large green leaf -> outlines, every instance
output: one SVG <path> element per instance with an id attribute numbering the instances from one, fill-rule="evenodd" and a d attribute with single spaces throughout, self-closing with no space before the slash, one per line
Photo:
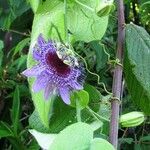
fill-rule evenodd
<path id="1" fill-rule="evenodd" d="M 29 123 L 30 127 L 40 132 L 46 133 L 49 132 L 49 128 L 48 128 L 43 125 L 41 120 L 37 111 L 34 111 L 30 117 L 29 118 Z"/>
<path id="2" fill-rule="evenodd" d="M 144 28 L 131 24 L 130 24 L 126 26 L 126 48 L 124 65 L 125 73 L 125 78 L 127 83 L 128 89 L 131 95 L 132 99 L 146 114 L 150 114 L 150 68 L 150 37 L 148 33 L 146 32 Z"/>
<path id="3" fill-rule="evenodd" d="M 62 131 L 57 136 L 52 143 L 52 144 L 49 149 L 50 150 L 84 150 L 88 149 L 88 148 L 93 137 L 93 131 L 92 129 L 88 124 L 79 122 L 74 124 L 73 124 L 69 126 Z"/>
<path id="4" fill-rule="evenodd" d="M 33 129 L 28 131 L 34 136 L 41 148 L 46 149 L 50 148 L 50 150 L 52 150 L 52 148 L 56 149 L 56 150 L 60 148 L 60 147 L 63 149 L 65 147 L 66 150 L 73 149 L 75 148 L 75 150 L 84 150 L 88 148 L 89 149 L 90 144 L 88 144 L 90 140 L 92 140 L 92 144 L 91 147 L 94 147 L 101 143 L 102 146 L 102 143 L 99 139 L 98 142 L 93 142 L 92 138 L 93 132 L 102 126 L 102 123 L 98 121 L 96 121 L 89 125 L 81 122 L 73 124 L 69 126 L 65 129 L 59 133 L 57 134 L 47 134 L 40 132 L 37 131 Z M 108 145 L 107 148 L 110 144 L 107 141 L 103 140 L 101 140 L 105 142 L 103 143 Z M 81 141 L 80 140 L 80 139 L 85 137 L 86 135 L 86 137 L 83 142 Z M 63 148 L 62 143 L 66 145 L 64 146 Z M 69 137 L 71 136 L 72 138 Z M 73 141 L 76 140 L 78 141 Z M 80 131 L 81 129 L 81 133 Z M 71 130 L 71 134 L 70 132 Z"/>
<path id="5" fill-rule="evenodd" d="M 77 41 L 79 40 L 88 42 L 91 41 L 96 40 L 100 40 L 103 36 L 107 28 L 108 20 L 108 15 L 103 17 L 98 17 L 95 11 L 90 11 L 90 10 L 85 7 L 84 6 L 77 3 L 76 2 L 73 6 L 68 9 L 68 27 L 71 32 L 73 35 L 73 40 Z M 82 4 L 86 5 L 94 9 L 95 10 L 96 8 L 95 9 L 97 2 L 96 0 L 86 0 L 88 1 L 82 0 Z M 101 5 L 101 2 L 100 3 Z"/>
<path id="6" fill-rule="evenodd" d="M 35 63 L 35 62 L 32 57 L 32 52 L 33 48 L 35 45 L 37 38 L 41 32 L 45 38 L 49 36 L 49 34 L 51 34 L 50 38 L 58 37 L 57 33 L 56 35 L 56 29 L 55 31 L 54 27 L 52 31 L 52 25 L 56 27 L 61 34 L 62 39 L 63 37 L 63 30 L 64 32 L 63 25 L 64 27 L 63 18 L 63 10 L 62 3 L 58 3 L 57 0 L 53 1 L 47 1 L 39 6 L 39 8 L 36 13 L 34 19 L 32 29 L 31 39 L 31 43 L 29 51 L 27 64 L 28 68 L 32 67 Z M 34 102 L 35 108 L 38 113 L 43 125 L 48 128 L 49 128 L 49 113 L 51 104 L 51 100 L 47 101 L 45 101 L 43 96 L 43 92 L 42 91 L 38 93 L 33 93 L 32 91 L 32 98 Z M 34 79 L 29 79 L 29 83 L 31 87 L 33 85 Z M 54 31 L 55 32 L 50 32 L 53 31 Z"/>
<path id="7" fill-rule="evenodd" d="M 41 1 L 42 0 L 29 0 L 31 6 L 34 13 L 36 12 Z"/>

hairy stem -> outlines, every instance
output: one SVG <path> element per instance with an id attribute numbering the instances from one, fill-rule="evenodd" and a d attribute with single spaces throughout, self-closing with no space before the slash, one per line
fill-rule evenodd
<path id="1" fill-rule="evenodd" d="M 116 64 L 115 71 L 114 69 L 113 83 L 112 90 L 113 96 L 114 98 L 112 99 L 111 106 L 112 112 L 111 116 L 110 129 L 110 133 L 109 137 L 110 141 L 114 146 L 117 150 L 118 140 L 118 130 L 119 112 L 119 107 L 120 103 L 118 99 L 122 98 L 121 97 L 122 85 L 122 75 L 123 69 L 121 65 Z M 117 0 L 118 24 L 118 36 L 117 47 L 116 58 L 120 60 L 121 64 L 123 61 L 123 55 L 124 37 L 125 36 L 124 29 L 124 23 L 125 25 L 124 16 L 124 11 L 123 0 Z"/>

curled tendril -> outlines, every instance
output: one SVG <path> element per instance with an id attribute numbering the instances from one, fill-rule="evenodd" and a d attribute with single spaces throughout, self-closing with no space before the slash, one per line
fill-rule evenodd
<path id="1" fill-rule="evenodd" d="M 98 85 L 102 85 L 104 89 L 104 90 L 107 94 L 112 95 L 112 93 L 107 90 L 105 84 L 102 82 L 100 82 L 100 76 L 99 75 L 95 73 L 90 71 L 88 68 L 88 66 L 85 59 L 80 55 L 74 51 L 75 54 L 82 59 L 85 65 L 85 67 L 88 73 L 91 73 L 89 74 L 93 75 L 97 77 L 97 83 Z M 72 48 L 73 50 L 73 47 Z"/>

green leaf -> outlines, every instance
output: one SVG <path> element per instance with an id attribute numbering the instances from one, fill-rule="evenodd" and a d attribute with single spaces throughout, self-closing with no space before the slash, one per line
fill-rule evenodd
<path id="1" fill-rule="evenodd" d="M 145 1 L 147 2 L 142 3 L 142 5 L 140 5 L 140 10 L 139 8 L 140 12 L 139 11 L 142 23 L 148 27 L 147 30 L 150 26 L 150 21 L 149 23 L 150 18 L 150 14 L 149 16 L 150 10 L 150 1 Z"/>
<path id="2" fill-rule="evenodd" d="M 20 70 L 22 66 L 23 67 L 25 64 L 27 59 L 27 55 L 20 55 L 22 56 L 18 58 L 15 62 L 17 62 L 17 70 Z"/>
<path id="3" fill-rule="evenodd" d="M 96 9 L 96 12 L 99 17 L 101 17 L 109 15 L 110 11 L 114 9 L 113 0 L 106 1 L 104 0 L 100 0 L 99 3 L 99 4 Z"/>
<path id="4" fill-rule="evenodd" d="M 73 40 L 76 41 L 83 41 L 87 42 L 95 40 L 100 40 L 103 36 L 107 28 L 108 20 L 108 16 L 100 17 L 98 17 L 95 11 L 92 11 L 88 9 L 82 5 L 81 5 L 77 3 L 74 5 L 70 5 L 72 6 L 68 8 L 68 13 L 67 11 L 68 17 L 67 15 L 68 23 L 68 27 L 71 32 L 73 35 Z M 88 0 L 87 1 L 83 1 L 84 5 L 89 5 L 87 6 L 92 7 L 94 6 L 93 10 L 94 10 L 97 2 L 96 0 L 91 0 L 93 1 Z M 100 26 L 100 30 L 99 28 Z"/>
<path id="5" fill-rule="evenodd" d="M 101 150 L 99 149 L 106 150 L 115 150 L 113 146 L 107 141 L 101 138 L 96 138 L 94 139 L 93 139 L 91 143 L 90 150 Z"/>
<path id="6" fill-rule="evenodd" d="M 121 138 L 119 139 L 120 145 L 124 143 L 133 144 L 131 143 L 135 140 L 132 138 Z"/>
<path id="7" fill-rule="evenodd" d="M 38 144 L 36 140 L 32 140 L 27 149 L 30 150 L 40 150 L 40 146 Z"/>
<path id="8" fill-rule="evenodd" d="M 57 35 L 56 28 L 57 28 L 59 32 L 60 34 L 61 32 L 61 38 L 64 39 L 63 33 L 65 31 L 63 27 L 64 26 L 63 9 L 64 9 L 62 3 L 58 2 L 55 0 L 53 1 L 47 1 L 42 4 L 40 4 L 38 9 L 34 17 L 31 36 L 31 43 L 28 56 L 27 64 L 28 68 L 33 67 L 31 66 L 35 65 L 35 61 L 33 60 L 32 55 L 33 48 L 40 33 L 42 33 L 45 38 L 51 37 L 51 39 L 58 38 L 58 33 Z M 49 113 L 51 104 L 51 100 L 45 101 L 43 94 L 43 91 L 36 93 L 32 92 L 32 98 L 34 102 L 35 108 L 38 113 L 42 123 L 46 128 L 49 128 Z M 29 79 L 30 88 L 32 85 L 34 81 L 34 79 Z M 54 26 L 56 27 L 55 29 Z"/>
<path id="9" fill-rule="evenodd" d="M 2 12 L 0 20 L 0 27 L 4 29 L 9 29 L 15 19 L 16 19 L 28 10 L 29 10 L 30 7 L 29 6 L 27 3 L 27 1 L 23 0 L 12 0 L 8 2 L 8 6 L 7 4 L 4 0 L 4 4 L 1 4 L 1 7 L 2 5 L 4 11 Z M 7 11 L 4 10 L 7 8 Z"/>
<path id="10" fill-rule="evenodd" d="M 9 137 L 14 136 L 13 132 L 10 126 L 6 123 L 1 121 L 0 124 L 0 138 L 5 137 Z"/>
<path id="11" fill-rule="evenodd" d="M 15 48 L 13 55 L 13 56 L 17 53 L 19 52 L 29 43 L 30 39 L 31 38 L 26 38 L 24 39 L 18 43 L 16 47 Z"/>
<path id="12" fill-rule="evenodd" d="M 32 93 L 32 98 L 34 102 L 35 108 L 35 109 L 38 113 L 41 121 L 43 125 L 47 128 L 49 128 L 49 114 L 51 106 L 51 102 L 52 100 L 45 101 L 43 94 L 43 91 L 42 91 L 38 93 Z"/>
<path id="13" fill-rule="evenodd" d="M 36 112 L 35 110 L 29 118 L 29 123 L 30 127 L 40 132 L 46 133 L 49 132 L 49 128 L 45 127 L 42 123 L 40 117 L 39 119 L 39 115 L 37 111 Z"/>
<path id="14" fill-rule="evenodd" d="M 150 58 L 150 37 L 149 35 L 144 28 L 131 24 L 130 24 L 126 26 L 126 49 L 124 63 L 125 77 L 127 84 L 128 89 L 132 99 L 138 107 L 139 106 L 146 114 L 150 114 L 150 104 Z"/>
<path id="15" fill-rule="evenodd" d="M 141 146 L 139 145 L 141 144 L 134 144 L 134 150 L 142 150 Z"/>
<path id="16" fill-rule="evenodd" d="M 93 131 L 95 131 L 99 129 L 100 128 L 102 128 L 103 124 L 103 122 L 99 120 L 100 121 L 95 121 L 91 123 L 90 124 L 91 128 L 92 126 Z"/>
<path id="17" fill-rule="evenodd" d="M 86 107 L 88 104 L 89 100 L 89 96 L 88 92 L 84 91 L 86 90 L 82 90 L 80 91 L 76 91 L 72 93 L 71 98 L 71 106 L 77 107 L 76 106 L 76 102 L 80 103 L 79 104 L 79 107 L 82 109 Z"/>
<path id="18" fill-rule="evenodd" d="M 28 131 L 35 137 L 35 138 L 42 149 L 48 149 L 54 140 L 57 136 L 57 134 L 47 134 L 39 132 L 33 129 Z"/>
<path id="19" fill-rule="evenodd" d="M 74 124 L 73 124 L 69 126 L 62 131 L 58 135 L 54 140 L 52 143 L 52 144 L 49 149 L 50 150 L 77 150 L 88 149 L 90 143 L 93 137 L 93 133 L 92 129 L 88 124 L 79 122 Z"/>
<path id="20" fill-rule="evenodd" d="M 50 119 L 50 123 L 47 128 L 45 126 L 41 120 L 37 111 L 34 111 L 32 115 L 31 115 L 29 119 L 29 123 L 30 127 L 40 132 L 47 133 L 58 133 L 62 130 L 68 125 L 73 123 L 76 122 L 76 117 L 75 119 L 76 114 L 76 110 L 73 108 L 65 104 L 60 98 L 56 98 L 54 101 L 52 112 L 49 115 Z"/>
<path id="21" fill-rule="evenodd" d="M 0 49 L 1 51 L 4 47 L 3 41 L 0 40 Z"/>
<path id="22" fill-rule="evenodd" d="M 100 115 L 108 119 L 110 118 L 111 112 L 111 105 L 110 101 L 111 95 L 105 95 L 107 96 L 103 96 L 101 100 L 99 112 Z"/>
<path id="23" fill-rule="evenodd" d="M 99 43 L 99 41 L 94 41 L 90 43 L 93 50 L 95 51 L 96 55 L 96 68 L 97 72 L 98 72 L 106 66 L 107 60 L 108 62 L 107 56 L 104 51 L 103 48 Z"/>
<path id="24" fill-rule="evenodd" d="M 54 101 L 52 116 L 50 120 L 50 126 L 49 124 L 50 132 L 53 133 L 58 133 L 62 130 L 67 126 L 71 124 L 76 122 L 76 109 L 67 105 L 63 102 L 61 98 L 57 97 Z"/>
<path id="25" fill-rule="evenodd" d="M 20 87 L 16 86 L 13 97 L 12 113 L 12 114 L 11 118 L 12 116 L 13 129 L 15 134 L 17 135 L 18 128 L 19 124 L 19 119 L 20 105 L 20 99 L 19 88 Z"/>
<path id="26" fill-rule="evenodd" d="M 36 12 L 41 1 L 42 0 L 29 0 L 31 6 L 34 13 L 36 13 Z"/>
<path id="27" fill-rule="evenodd" d="M 90 108 L 93 108 L 91 109 L 97 112 L 99 109 L 100 105 L 100 101 L 102 98 L 101 94 L 95 87 L 88 84 L 87 83 L 84 87 L 84 90 L 88 92 L 89 96 L 89 100 L 90 100 L 89 104 Z"/>
<path id="28" fill-rule="evenodd" d="M 140 140 L 141 141 L 150 141 L 150 133 L 149 135 L 141 137 Z"/>

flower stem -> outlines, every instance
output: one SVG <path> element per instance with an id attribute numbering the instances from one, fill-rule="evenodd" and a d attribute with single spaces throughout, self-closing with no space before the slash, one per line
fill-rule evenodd
<path id="1" fill-rule="evenodd" d="M 76 99 L 76 111 L 77 121 L 79 122 L 83 121 L 81 119 L 81 110 L 78 99 Z"/>

